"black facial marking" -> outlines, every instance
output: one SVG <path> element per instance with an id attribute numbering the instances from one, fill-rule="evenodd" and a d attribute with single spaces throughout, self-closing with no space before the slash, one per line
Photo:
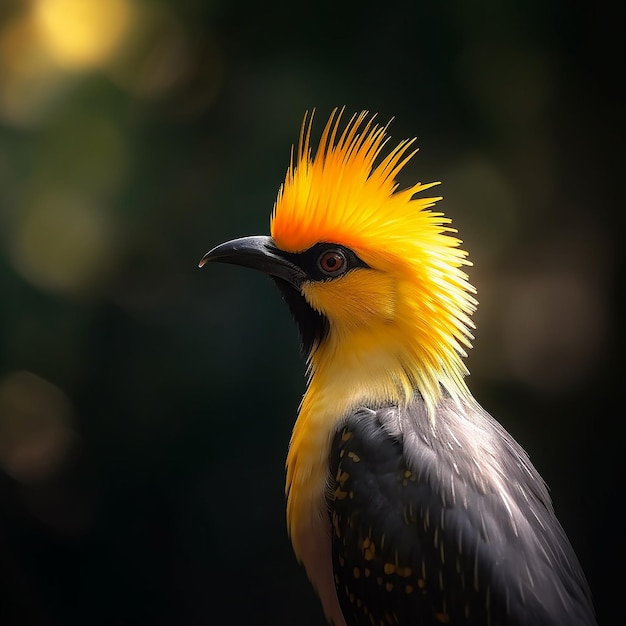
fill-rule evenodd
<path id="1" fill-rule="evenodd" d="M 301 341 L 301 347 L 304 354 L 308 355 L 314 347 L 318 346 L 322 342 L 329 332 L 329 323 L 326 317 L 312 308 L 306 301 L 303 295 L 287 281 L 273 276 L 273 279 L 288 306 L 293 317 L 297 324 Z"/>
<path id="2" fill-rule="evenodd" d="M 353 269 L 369 267 L 353 251 L 341 245 L 330 243 L 319 243 L 300 253 L 290 253 L 279 250 L 278 254 L 303 270 L 309 281 L 326 281 L 338 278 Z M 330 329 L 329 321 L 323 314 L 313 309 L 308 303 L 300 291 L 295 286 L 283 279 L 273 277 L 298 326 L 303 353 L 308 354 L 326 338 Z M 330 264 L 321 262 L 322 257 L 330 254 L 336 256 L 337 263 L 343 262 L 335 268 Z"/>
<path id="3" fill-rule="evenodd" d="M 353 251 L 346 247 L 338 244 L 330 243 L 317 243 L 310 248 L 300 253 L 292 253 L 280 252 L 281 256 L 302 269 L 311 281 L 324 281 L 341 276 L 353 269 L 370 267 L 358 257 Z M 329 253 L 334 253 L 338 262 L 341 256 L 345 259 L 345 265 L 338 267 L 333 271 L 331 267 L 322 262 L 323 257 L 328 258 Z"/>

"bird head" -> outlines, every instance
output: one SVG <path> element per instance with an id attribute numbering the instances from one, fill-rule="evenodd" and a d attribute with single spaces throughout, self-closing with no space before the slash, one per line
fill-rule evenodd
<path id="1" fill-rule="evenodd" d="M 312 116 L 304 119 L 298 147 L 294 150 L 285 180 L 279 191 L 271 219 L 270 236 L 245 237 L 219 245 L 206 254 L 199 265 L 212 261 L 232 263 L 261 270 L 274 278 L 298 323 L 304 348 L 309 358 L 310 377 L 322 376 L 339 384 L 360 380 L 361 395 L 368 395 L 383 403 L 408 401 L 417 390 L 431 409 L 445 390 L 454 396 L 468 393 L 463 379 L 467 372 L 462 360 L 472 338 L 470 316 L 475 308 L 474 290 L 462 268 L 470 264 L 447 217 L 431 208 L 441 198 L 418 195 L 439 183 L 418 183 L 399 191 L 396 175 L 416 153 L 413 140 L 406 140 L 387 150 L 387 126 L 380 126 L 366 111 L 355 115 L 342 128 L 340 112 L 334 111 L 325 127 L 314 155 L 311 148 Z"/>

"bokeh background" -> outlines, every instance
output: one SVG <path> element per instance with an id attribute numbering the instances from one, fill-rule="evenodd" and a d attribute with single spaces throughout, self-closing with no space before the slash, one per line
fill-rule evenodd
<path id="1" fill-rule="evenodd" d="M 481 301 L 470 383 L 475 395 L 522 443 L 552 489 L 556 510 L 578 553 L 592 586 L 600 623 L 625 623 L 624 575 L 623 354 L 617 328 L 624 318 L 621 241 L 624 107 L 617 95 L 624 87 L 624 3 L 450 1 L 401 3 L 172 0 L 2 0 L 0 7 L 0 624 L 14 626 L 323 625 L 322 613 L 285 536 L 283 484 L 286 449 L 305 378 L 294 326 L 269 281 L 237 267 L 196 267 L 205 250 L 230 237 L 267 233 L 269 214 L 305 110 L 316 107 L 317 131 L 334 106 L 378 112 L 395 139 L 417 136 L 421 149 L 400 182 L 442 180 L 443 208 L 454 220 L 475 265 L 470 271 Z"/>

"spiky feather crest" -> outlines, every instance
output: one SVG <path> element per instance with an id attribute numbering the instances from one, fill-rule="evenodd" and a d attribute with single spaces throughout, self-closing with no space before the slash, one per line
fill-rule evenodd
<path id="1" fill-rule="evenodd" d="M 387 126 L 380 126 L 366 111 L 354 115 L 340 132 L 341 111 L 334 110 L 324 130 L 314 157 L 311 148 L 312 116 L 304 118 L 298 147 L 276 201 L 271 221 L 271 234 L 278 247 L 290 252 L 300 252 L 319 242 L 339 243 L 350 248 L 373 269 L 394 274 L 402 301 L 395 304 L 394 325 L 382 324 L 378 327 L 379 339 L 402 344 L 401 353 L 396 355 L 404 374 L 396 397 L 405 395 L 408 388 L 418 388 L 431 409 L 437 403 L 443 386 L 454 394 L 469 395 L 463 379 L 467 372 L 461 358 L 471 344 L 473 324 L 469 317 L 475 308 L 474 290 L 462 268 L 471 264 L 443 213 L 429 210 L 440 197 L 415 198 L 416 194 L 439 183 L 417 184 L 398 191 L 397 175 L 418 150 L 412 149 L 415 139 L 402 141 L 392 149 L 382 153 L 388 141 Z M 341 310 L 346 327 L 353 323 L 352 316 Z M 313 374 L 321 358 L 313 353 L 311 366 Z M 345 292 L 337 292 L 332 295 L 333 301 L 342 300 Z M 315 293 L 309 298 L 315 304 Z"/>
<path id="2" fill-rule="evenodd" d="M 424 227 L 430 224 L 444 231 L 449 229 L 442 226 L 450 221 L 440 213 L 425 212 L 441 197 L 412 198 L 418 193 L 440 183 L 416 184 L 402 191 L 397 191 L 396 176 L 418 150 L 409 151 L 416 139 L 402 141 L 383 157 L 382 152 L 388 140 L 387 127 L 374 123 L 375 115 L 368 117 L 367 110 L 354 115 L 339 136 L 342 111 L 335 109 L 324 129 L 316 154 L 312 157 L 311 136 L 313 117 L 305 115 L 295 158 L 293 149 L 290 166 L 274 207 L 271 223 L 271 233 L 279 248 L 292 252 L 300 252 L 320 241 L 338 241 L 350 247 L 381 249 L 388 244 L 419 243 L 431 229 Z M 461 252 L 456 256 L 460 258 L 466 255 Z M 458 245 L 457 240 L 449 244 Z"/>

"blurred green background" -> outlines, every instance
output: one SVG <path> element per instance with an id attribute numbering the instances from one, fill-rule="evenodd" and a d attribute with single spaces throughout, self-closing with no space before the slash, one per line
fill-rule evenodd
<path id="1" fill-rule="evenodd" d="M 317 107 L 317 133 L 334 106 L 372 110 L 391 123 L 393 140 L 416 136 L 421 149 L 400 182 L 441 180 L 442 209 L 453 218 L 476 266 L 470 271 L 481 301 L 469 384 L 477 397 L 522 443 L 552 489 L 555 508 L 578 553 L 592 586 L 600 623 L 624 623 L 623 414 L 617 403 L 624 381 L 623 357 L 616 331 L 624 316 L 620 229 L 624 106 L 616 95 L 624 86 L 624 5 L 563 2 L 324 2 L 314 3 L 189 0 L 2 0 L 0 7 L 0 624 L 14 626 L 187 626 L 218 623 L 279 626 L 324 624 L 318 603 L 291 551 L 284 526 L 284 459 L 305 376 L 294 326 L 270 282 L 251 272 L 231 267 L 196 268 L 205 250 L 230 237 L 267 233 L 269 215 L 305 110 Z"/>

